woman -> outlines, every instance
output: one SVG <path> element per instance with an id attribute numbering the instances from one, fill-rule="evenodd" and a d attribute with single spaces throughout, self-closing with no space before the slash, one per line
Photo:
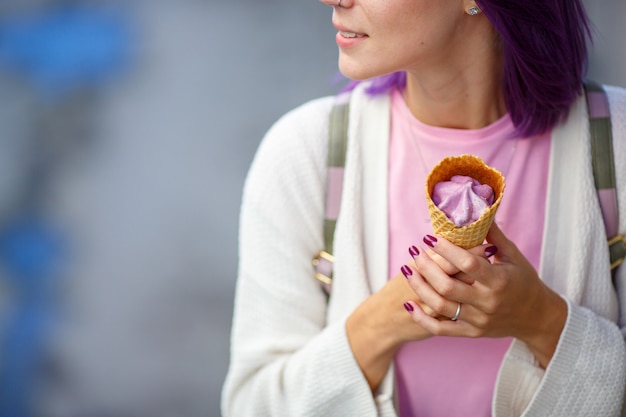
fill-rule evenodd
<path id="1" fill-rule="evenodd" d="M 341 73 L 360 82 L 350 94 L 350 126 L 342 205 L 335 233 L 334 283 L 329 301 L 312 275 L 310 260 L 322 246 L 327 151 L 328 117 L 335 98 L 316 99 L 285 115 L 267 134 L 251 168 L 244 192 L 241 220 L 240 268 L 233 328 L 231 364 L 223 392 L 224 416 L 623 416 L 626 373 L 626 268 L 618 268 L 612 286 L 604 228 L 594 189 L 590 160 L 587 111 L 581 85 L 587 56 L 588 19 L 579 0 L 552 0 L 508 2 L 497 0 L 321 0 L 333 7 Z M 429 223 L 423 185 L 427 173 L 443 156 L 474 153 L 506 175 L 507 189 L 486 244 L 466 251 L 433 234 Z M 619 191 L 626 181 L 626 128 L 626 90 L 610 87 L 609 91 Z M 619 194 L 621 208 L 626 207 L 626 193 Z M 619 230 L 626 230 L 624 215 Z"/>

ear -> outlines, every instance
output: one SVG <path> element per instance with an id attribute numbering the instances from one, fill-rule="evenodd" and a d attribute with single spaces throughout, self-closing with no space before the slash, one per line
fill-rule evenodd
<path id="1" fill-rule="evenodd" d="M 464 8 L 466 14 L 473 16 L 477 15 L 481 13 L 481 10 L 475 2 L 474 0 L 463 0 L 463 4 Z"/>

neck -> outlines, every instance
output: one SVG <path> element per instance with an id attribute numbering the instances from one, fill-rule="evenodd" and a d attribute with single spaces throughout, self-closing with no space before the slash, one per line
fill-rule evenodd
<path id="1" fill-rule="evenodd" d="M 407 85 L 404 95 L 407 105 L 415 117 L 423 123 L 434 126 L 462 129 L 478 129 L 487 126 L 502 117 L 506 112 L 502 89 L 502 60 L 500 50 L 487 42 L 482 48 L 467 49 L 456 55 L 457 59 L 448 59 L 440 65 L 427 70 L 407 71 Z"/>

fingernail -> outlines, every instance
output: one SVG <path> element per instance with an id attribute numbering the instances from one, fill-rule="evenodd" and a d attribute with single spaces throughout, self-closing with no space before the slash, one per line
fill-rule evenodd
<path id="1" fill-rule="evenodd" d="M 404 265 L 401 267 L 401 271 L 407 279 L 411 279 L 410 278 L 412 275 L 413 274 L 411 269 L 406 265 Z"/>
<path id="2" fill-rule="evenodd" d="M 414 309 L 412 305 L 407 302 L 405 302 L 404 304 L 404 308 L 408 311 L 406 312 L 413 313 L 414 311 Z"/>
<path id="3" fill-rule="evenodd" d="M 409 249 L 409 252 L 412 257 L 415 258 L 420 255 L 418 254 L 420 253 L 417 247 L 413 246 L 412 245 Z"/>
<path id="4" fill-rule="evenodd" d="M 498 250 L 496 246 L 490 246 L 485 249 L 485 255 L 486 257 L 490 257 L 494 255 L 498 252 Z"/>
<path id="5" fill-rule="evenodd" d="M 423 239 L 424 243 L 431 247 L 432 248 L 434 248 L 436 243 L 437 243 L 437 238 L 431 235 L 426 235 Z"/>

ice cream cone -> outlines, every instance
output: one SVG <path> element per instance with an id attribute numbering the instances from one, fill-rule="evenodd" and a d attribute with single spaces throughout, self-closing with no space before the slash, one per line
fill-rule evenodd
<path id="1" fill-rule="evenodd" d="M 426 180 L 426 192 L 429 212 L 434 233 L 463 248 L 468 249 L 482 244 L 493 221 L 497 210 L 501 202 L 505 185 L 505 177 L 497 170 L 489 166 L 479 157 L 473 155 L 463 154 L 465 155 L 447 157 L 440 161 L 431 171 Z M 453 175 L 463 175 L 471 177 L 483 184 L 490 185 L 494 192 L 494 203 L 474 222 L 466 226 L 459 227 L 452 222 L 440 208 L 433 202 L 432 197 L 435 184 L 442 181 L 448 181 Z"/>

